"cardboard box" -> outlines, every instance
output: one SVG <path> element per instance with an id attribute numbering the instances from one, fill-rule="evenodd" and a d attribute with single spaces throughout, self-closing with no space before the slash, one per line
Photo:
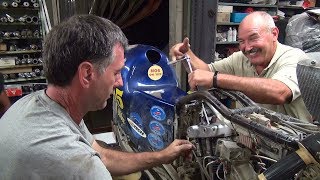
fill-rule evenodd
<path id="1" fill-rule="evenodd" d="M 7 51 L 7 45 L 4 43 L 0 43 L 0 51 Z"/>
<path id="2" fill-rule="evenodd" d="M 15 58 L 13 57 L 9 57 L 7 58 L 0 58 L 0 66 L 5 67 L 10 66 L 14 66 L 15 64 Z"/>
<path id="3" fill-rule="evenodd" d="M 230 13 L 222 12 L 218 12 L 217 15 L 217 22 L 219 23 L 230 22 Z"/>
<path id="4" fill-rule="evenodd" d="M 233 11 L 233 6 L 230 6 L 218 5 L 218 9 L 217 12 L 223 12 L 232 13 Z"/>

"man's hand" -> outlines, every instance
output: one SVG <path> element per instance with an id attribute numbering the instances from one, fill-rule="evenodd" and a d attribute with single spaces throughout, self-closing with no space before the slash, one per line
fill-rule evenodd
<path id="1" fill-rule="evenodd" d="M 92 146 L 100 155 L 102 161 L 112 175 L 124 175 L 158 166 L 162 164 L 169 164 L 180 156 L 182 155 L 186 156 L 191 153 L 191 150 L 195 148 L 192 143 L 186 140 L 180 140 L 176 139 L 166 148 L 160 151 L 151 152 L 131 153 L 108 149 L 101 147 L 95 140 L 92 145 Z"/>
<path id="2" fill-rule="evenodd" d="M 211 88 L 213 85 L 213 77 L 214 73 L 210 71 L 198 69 L 192 72 L 188 75 L 188 81 L 189 85 L 192 90 L 197 90 L 197 87 L 203 87 L 207 89 Z"/>
<path id="3" fill-rule="evenodd" d="M 183 41 L 182 43 L 179 43 L 173 46 L 170 50 L 170 55 L 174 61 L 177 58 L 179 58 L 188 52 L 190 49 L 189 39 L 186 37 Z"/>
<path id="4" fill-rule="evenodd" d="M 179 156 L 189 154 L 187 153 L 191 153 L 191 150 L 195 148 L 192 143 L 187 140 L 182 140 L 176 139 L 166 148 L 164 150 L 160 151 L 162 164 L 168 164 L 170 163 L 179 157 Z"/>

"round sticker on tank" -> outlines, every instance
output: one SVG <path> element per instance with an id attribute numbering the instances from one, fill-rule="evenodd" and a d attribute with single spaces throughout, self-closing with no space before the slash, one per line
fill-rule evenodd
<path id="1" fill-rule="evenodd" d="M 148 135 L 148 140 L 151 146 L 159 150 L 159 149 L 163 149 L 164 145 L 162 138 L 155 134 L 151 133 L 149 134 Z"/>
<path id="2" fill-rule="evenodd" d="M 133 134 L 136 138 L 140 138 L 141 137 L 146 138 L 146 134 L 145 133 L 142 129 L 142 120 L 138 113 L 132 112 L 134 113 L 130 113 L 130 118 L 127 118 L 127 120 L 131 128 L 131 130 Z"/>
<path id="3" fill-rule="evenodd" d="M 163 75 L 163 71 L 161 67 L 157 65 L 155 65 L 151 66 L 148 70 L 148 76 L 150 79 L 155 81 L 161 79 Z"/>
<path id="4" fill-rule="evenodd" d="M 166 117 L 166 115 L 164 111 L 161 107 L 157 106 L 152 106 L 150 110 L 151 116 L 157 120 L 161 121 L 165 119 Z"/>
<path id="5" fill-rule="evenodd" d="M 165 134 L 165 130 L 163 126 L 160 122 L 156 121 L 151 121 L 149 125 L 149 127 L 153 133 L 157 134 L 157 135 L 161 136 Z"/>

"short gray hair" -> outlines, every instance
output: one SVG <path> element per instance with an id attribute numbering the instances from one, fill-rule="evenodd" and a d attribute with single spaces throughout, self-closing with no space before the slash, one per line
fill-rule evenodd
<path id="1" fill-rule="evenodd" d="M 113 49 L 119 43 L 125 50 L 128 44 L 128 41 L 124 34 L 119 27 L 110 21 L 101 17 L 90 15 L 75 15 L 54 27 L 45 38 L 43 52 L 44 71 L 49 84 L 57 85 L 62 87 L 70 84 L 80 64 L 85 61 L 90 61 L 101 73 L 114 60 Z"/>
<path id="2" fill-rule="evenodd" d="M 270 31 L 277 26 L 275 25 L 274 20 L 271 15 L 264 11 L 256 11 L 252 13 L 255 14 L 261 17 L 264 21 L 265 27 L 268 29 L 266 30 L 270 30 Z"/>

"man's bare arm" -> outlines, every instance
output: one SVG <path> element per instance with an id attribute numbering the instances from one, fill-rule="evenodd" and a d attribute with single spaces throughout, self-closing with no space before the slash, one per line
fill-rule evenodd
<path id="1" fill-rule="evenodd" d="M 284 104 L 290 102 L 292 98 L 292 91 L 287 85 L 282 82 L 277 80 L 264 78 L 242 77 L 226 74 L 218 73 L 217 77 L 217 81 L 216 83 L 219 88 L 231 90 L 241 91 L 249 97 L 254 101 L 258 103 L 267 104 Z M 214 73 L 212 72 L 201 70 L 196 70 L 189 74 L 189 78 L 188 80 L 189 84 L 192 89 L 196 89 L 196 86 L 206 87 L 207 89 L 213 87 L 213 77 Z"/>
<path id="2" fill-rule="evenodd" d="M 224 74 L 219 74 L 217 77 L 217 81 L 218 87 L 226 89 L 241 91 L 249 97 L 254 101 L 258 103 L 269 104 L 284 104 L 290 102 L 292 98 L 292 92 L 289 87 L 282 82 L 277 80 L 264 78 L 241 77 L 232 75 Z"/>
<path id="3" fill-rule="evenodd" d="M 105 165 L 109 172 L 113 175 L 123 175 L 128 174 L 146 169 L 148 169 L 158 165 L 171 163 L 171 162 L 184 153 L 189 152 L 194 147 L 189 141 L 185 140 L 176 140 L 162 151 L 154 152 L 131 153 L 127 152 L 118 151 L 101 147 L 95 140 L 91 146 L 100 154 L 102 161 Z"/>

